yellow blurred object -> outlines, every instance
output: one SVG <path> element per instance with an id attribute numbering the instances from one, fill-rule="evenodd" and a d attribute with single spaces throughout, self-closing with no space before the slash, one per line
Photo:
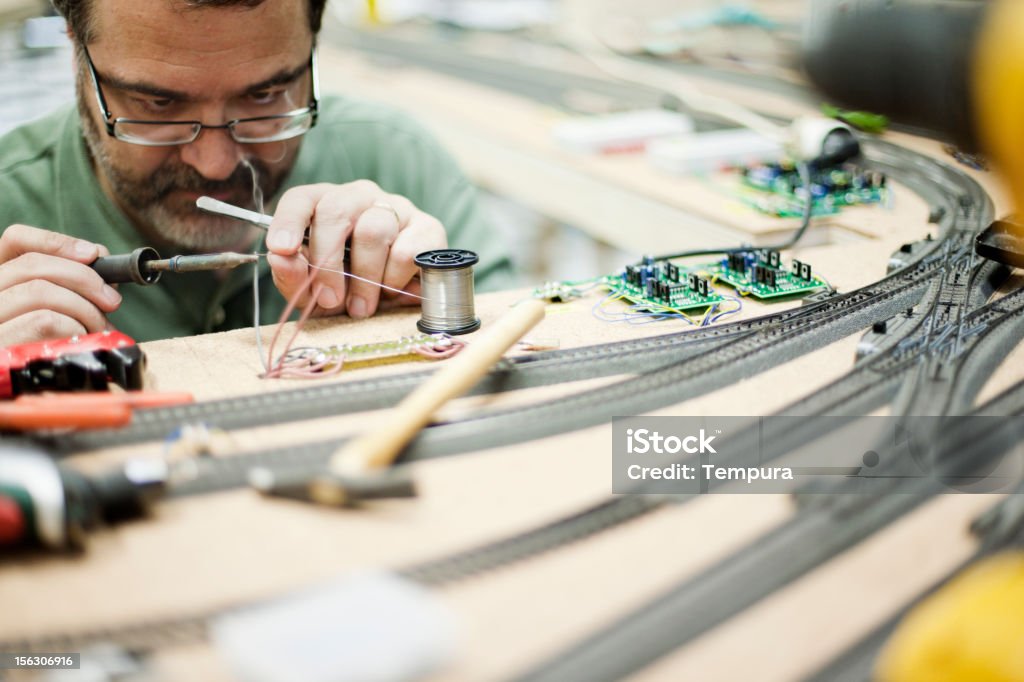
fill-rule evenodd
<path id="1" fill-rule="evenodd" d="M 974 54 L 974 103 L 978 133 L 984 148 L 1003 173 L 1019 210 L 1024 209 L 1024 3 L 1019 0 L 1001 0 L 990 5 Z"/>
<path id="2" fill-rule="evenodd" d="M 366 0 L 367 4 L 367 20 L 372 25 L 379 25 L 381 22 L 377 0 Z"/>
<path id="3" fill-rule="evenodd" d="M 916 608 L 906 617 L 885 647 L 877 663 L 875 679 L 879 682 L 1024 682 L 1024 551 L 1002 554 L 985 560 L 970 568 Z"/>

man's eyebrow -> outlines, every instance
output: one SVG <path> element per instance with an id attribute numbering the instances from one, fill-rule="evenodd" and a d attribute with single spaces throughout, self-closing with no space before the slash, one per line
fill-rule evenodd
<path id="1" fill-rule="evenodd" d="M 244 93 L 250 93 L 262 90 L 279 85 L 291 83 L 298 79 L 305 71 L 309 69 L 309 62 L 307 61 L 295 68 L 290 70 L 283 70 L 264 80 L 249 86 L 244 89 Z"/>
<path id="2" fill-rule="evenodd" d="M 186 93 L 165 88 L 141 81 L 131 81 L 108 75 L 103 75 L 99 77 L 100 82 L 120 90 L 129 91 L 161 98 L 184 101 L 188 101 L 193 98 Z"/>
<path id="3" fill-rule="evenodd" d="M 131 81 L 108 75 L 101 75 L 99 81 L 121 90 L 135 92 L 155 97 L 170 99 L 178 101 L 190 101 L 195 98 L 187 93 L 166 88 L 142 81 Z M 308 61 L 293 69 L 280 71 L 264 80 L 245 87 L 241 94 L 251 93 L 279 85 L 293 82 L 301 76 L 309 67 Z"/>

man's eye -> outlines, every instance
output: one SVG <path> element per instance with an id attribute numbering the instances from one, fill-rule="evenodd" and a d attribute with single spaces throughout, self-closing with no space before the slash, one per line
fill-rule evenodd
<path id="1" fill-rule="evenodd" d="M 253 92 L 248 94 L 249 101 L 256 104 L 270 104 L 276 102 L 279 98 L 282 91 L 278 89 L 273 90 L 264 90 Z"/>
<path id="2" fill-rule="evenodd" d="M 147 99 L 139 98 L 134 101 L 139 106 L 146 111 L 161 113 L 171 110 L 176 103 L 175 100 L 168 98 Z"/>

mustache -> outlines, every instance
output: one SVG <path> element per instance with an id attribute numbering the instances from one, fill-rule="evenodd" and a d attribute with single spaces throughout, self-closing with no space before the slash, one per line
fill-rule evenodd
<path id="1" fill-rule="evenodd" d="M 212 180 L 204 176 L 187 164 L 177 164 L 160 168 L 150 178 L 150 185 L 153 199 L 158 201 L 177 191 L 184 191 L 211 194 L 229 193 L 236 196 L 251 195 L 253 188 L 253 176 L 250 170 L 240 162 L 229 177 L 219 180 Z M 248 159 L 248 163 L 255 167 L 256 177 L 261 187 L 269 183 L 272 176 L 267 165 L 258 159 Z"/>

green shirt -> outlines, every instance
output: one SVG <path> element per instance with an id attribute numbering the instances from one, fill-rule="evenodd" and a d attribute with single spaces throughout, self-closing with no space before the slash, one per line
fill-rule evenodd
<path id="1" fill-rule="evenodd" d="M 281 189 L 321 182 L 342 183 L 370 178 L 388 192 L 407 196 L 417 207 L 439 219 L 447 228 L 449 245 L 477 252 L 481 259 L 475 270 L 477 287 L 483 291 L 509 284 L 511 268 L 507 255 L 496 248 L 493 231 L 479 208 L 476 191 L 447 153 L 427 133 L 403 115 L 380 106 L 346 98 L 324 98 L 317 125 L 305 135 L 295 166 Z M 127 218 L 102 191 L 87 154 L 76 107 L 70 106 L 0 137 L 0 229 L 16 222 L 83 238 L 105 245 L 115 255 L 146 245 Z M 108 318 L 120 330 L 141 341 L 232 329 L 253 324 L 252 268 L 240 267 L 223 280 L 210 273 L 166 274 L 157 285 L 143 287 L 129 284 L 119 287 L 124 303 Z M 274 287 L 264 258 L 260 263 L 261 323 L 275 322 L 286 303 Z"/>

